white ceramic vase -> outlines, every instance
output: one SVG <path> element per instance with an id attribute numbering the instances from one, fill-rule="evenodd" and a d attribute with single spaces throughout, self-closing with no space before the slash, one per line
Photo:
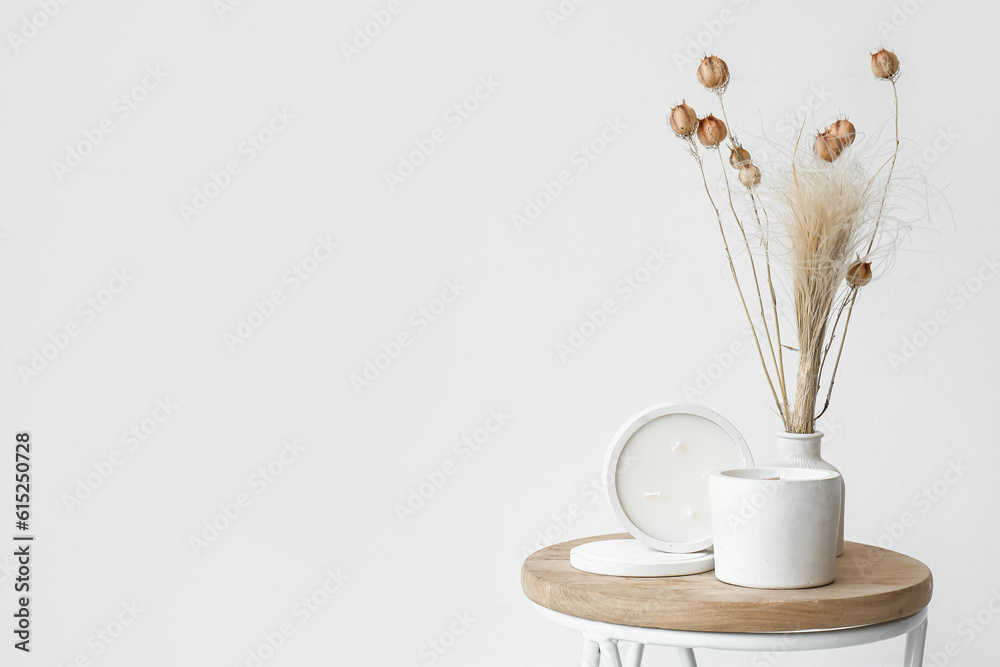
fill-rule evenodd
<path id="1" fill-rule="evenodd" d="M 842 486 L 839 473 L 811 468 L 745 468 L 711 473 L 709 486 L 715 557 L 715 575 L 722 582 L 753 588 L 780 589 L 810 588 L 831 583 L 835 577 L 838 521 L 840 516 Z"/>
<path id="2" fill-rule="evenodd" d="M 840 473 L 837 468 L 822 458 L 821 453 L 821 442 L 824 434 L 820 432 L 805 434 L 778 432 L 778 453 L 775 459 L 767 463 L 765 467 L 781 467 L 826 470 Z M 842 493 L 842 503 L 839 522 L 837 556 L 841 556 L 844 552 L 844 502 L 846 498 L 846 489 L 841 475 Z"/>

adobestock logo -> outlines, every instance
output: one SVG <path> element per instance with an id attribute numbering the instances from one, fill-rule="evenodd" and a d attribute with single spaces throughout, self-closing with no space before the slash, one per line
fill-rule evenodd
<path id="1" fill-rule="evenodd" d="M 33 39 L 60 13 L 63 7 L 69 4 L 70 0 L 38 0 L 39 10 L 27 16 L 22 17 L 21 24 L 17 32 L 9 31 L 7 35 L 12 51 L 16 54 Z"/>
<path id="2" fill-rule="evenodd" d="M 355 26 L 351 41 L 341 41 L 340 49 L 345 61 L 349 64 L 366 49 L 372 44 L 403 10 L 404 6 L 401 0 L 389 0 L 385 7 L 370 11 L 370 20 Z"/>
<path id="3" fill-rule="evenodd" d="M 91 667 L 102 662 L 107 658 L 97 661 L 92 659 L 103 655 L 112 645 L 118 641 L 128 628 L 132 627 L 141 614 L 145 612 L 145 608 L 139 606 L 136 601 L 122 602 L 110 621 L 89 635 L 86 640 L 86 648 L 91 650 L 78 652 L 71 661 L 64 666 L 60 664 L 55 667 Z"/>
<path id="4" fill-rule="evenodd" d="M 219 170 L 209 170 L 207 180 L 200 186 L 193 187 L 191 199 L 178 204 L 178 212 L 185 224 L 189 224 L 208 209 L 213 202 L 223 194 L 243 171 L 244 167 L 255 161 L 291 124 L 297 117 L 285 107 L 272 109 L 272 114 L 266 122 L 255 131 L 247 135 L 239 144 L 236 151 L 237 156 L 226 161 Z"/>
<path id="5" fill-rule="evenodd" d="M 686 401 L 691 402 L 702 396 L 733 367 L 735 363 L 748 349 L 742 340 L 738 339 L 731 342 L 728 347 L 720 351 L 712 353 L 712 360 L 697 370 L 694 381 L 683 385 L 682 390 Z M 752 331 L 749 323 L 744 323 L 740 330 L 744 338 L 752 342 Z"/>
<path id="6" fill-rule="evenodd" d="M 961 137 L 951 126 L 945 128 L 939 128 L 933 141 L 928 141 L 926 147 L 917 155 L 900 165 L 900 172 L 904 174 L 911 173 L 915 171 L 924 172 L 930 169 Z"/>
<path id="7" fill-rule="evenodd" d="M 305 451 L 304 447 L 298 444 L 294 438 L 283 442 L 280 452 L 266 464 L 249 475 L 245 484 L 253 491 L 253 495 L 246 491 L 239 492 L 229 500 L 219 503 L 217 512 L 210 517 L 203 520 L 200 532 L 189 536 L 188 543 L 196 557 L 199 557 L 227 531 L 245 512 L 253 503 L 255 499 L 267 491 Z"/>
<path id="8" fill-rule="evenodd" d="M 586 4 L 587 0 L 561 0 L 556 7 L 545 10 L 545 17 L 552 31 L 556 31 L 559 26 L 569 20 L 576 12 L 578 8 Z"/>
<path id="9" fill-rule="evenodd" d="M 217 15 L 220 20 L 225 20 L 228 14 L 233 12 L 244 4 L 246 0 L 214 0 L 213 7 Z"/>
<path id="10" fill-rule="evenodd" d="M 545 211 L 551 207 L 576 181 L 577 176 L 584 172 L 601 156 L 606 153 L 610 145 L 620 138 L 629 125 L 617 117 L 606 119 L 602 128 L 597 135 L 577 147 L 569 157 L 569 168 L 560 169 L 551 179 L 543 179 L 536 193 L 525 198 L 523 208 L 510 216 L 515 231 L 520 234 L 539 219 Z"/>
<path id="11" fill-rule="evenodd" d="M 634 269 L 626 273 L 613 286 L 614 296 L 604 299 L 598 308 L 586 310 L 582 319 L 576 324 L 570 327 L 568 339 L 555 343 L 555 352 L 564 365 L 569 358 L 582 350 L 591 339 L 609 322 L 611 317 L 617 314 L 621 305 L 630 300 L 649 283 L 653 275 L 662 269 L 670 255 L 660 247 L 649 246 L 647 258 Z"/>
<path id="12" fill-rule="evenodd" d="M 9 556 L 5 556 L 1 562 L 0 560 L 0 584 L 2 584 L 12 577 L 12 575 L 17 573 L 18 567 L 14 559 Z"/>
<path id="13" fill-rule="evenodd" d="M 155 406 L 148 416 L 121 433 L 120 441 L 128 450 L 114 449 L 106 457 L 91 464 L 93 471 L 82 477 L 77 477 L 72 493 L 62 493 L 61 500 L 68 513 L 72 514 L 115 474 L 116 470 L 125 463 L 128 453 L 135 452 L 157 433 L 164 424 L 172 417 L 179 406 L 168 397 L 155 399 Z"/>
<path id="14" fill-rule="evenodd" d="M 300 597 L 292 606 L 290 612 L 291 619 L 280 622 L 274 630 L 261 633 L 260 641 L 246 651 L 244 657 L 234 664 L 238 667 L 260 667 L 273 658 L 296 634 L 297 630 L 307 623 L 332 601 L 350 579 L 339 567 L 326 568 L 324 579 L 306 595 Z"/>
<path id="15" fill-rule="evenodd" d="M 900 4 L 893 4 L 890 16 L 886 19 L 881 20 L 876 24 L 884 40 L 892 34 L 899 31 L 919 10 L 928 0 L 906 0 Z"/>
<path id="16" fill-rule="evenodd" d="M 726 517 L 726 522 L 735 533 L 752 521 L 766 504 L 772 498 L 779 492 L 776 484 L 760 484 L 759 489 L 742 498 L 738 510 L 738 514 L 728 513 Z"/>
<path id="17" fill-rule="evenodd" d="M 48 334 L 46 342 L 31 351 L 27 364 L 19 364 L 15 370 L 25 387 L 57 360 L 75 338 L 115 301 L 118 297 L 135 279 L 126 266 L 113 272 L 106 285 L 80 302 L 76 309 L 77 318 L 72 318 L 64 325 Z"/>
<path id="18" fill-rule="evenodd" d="M 777 122 L 776 127 L 777 132 L 786 139 L 795 135 L 799 132 L 804 121 L 815 114 L 834 94 L 827 89 L 825 84 L 810 87 L 810 93 L 805 102 L 792 112 L 785 115 Z M 764 146 L 770 146 L 769 142 Z"/>
<path id="19" fill-rule="evenodd" d="M 98 121 L 94 126 L 83 130 L 81 138 L 73 143 L 65 145 L 63 161 L 54 160 L 51 166 L 59 184 L 81 166 L 86 158 L 92 154 L 112 132 L 148 99 L 149 95 L 160 86 L 170 74 L 161 69 L 159 65 L 147 66 L 141 81 L 119 95 L 110 105 L 111 114 Z"/>
<path id="20" fill-rule="evenodd" d="M 793 634 L 784 636 L 776 640 L 768 647 L 768 651 L 762 654 L 755 655 L 751 661 L 750 667 L 772 667 L 780 662 L 781 658 L 799 642 L 799 637 Z"/>
<path id="21" fill-rule="evenodd" d="M 262 297 L 254 300 L 249 310 L 245 315 L 241 314 L 233 330 L 224 332 L 222 338 L 229 352 L 233 353 L 245 343 L 268 321 L 276 314 L 279 308 L 285 304 L 290 293 L 295 293 L 323 267 L 334 255 L 335 251 L 341 249 L 341 244 L 333 240 L 332 235 L 327 234 L 318 237 L 310 251 L 287 268 L 281 275 L 280 282 L 282 286 L 272 288 Z"/>
<path id="22" fill-rule="evenodd" d="M 434 664 L 454 646 L 459 638 L 466 634 L 478 619 L 472 617 L 468 609 L 461 612 L 455 612 L 452 616 L 452 620 L 446 628 L 423 643 L 417 651 L 418 656 L 422 659 L 422 663 L 410 663 L 407 667 L 421 667 L 421 665 L 428 667 Z"/>
<path id="23" fill-rule="evenodd" d="M 911 533 L 918 524 L 920 517 L 929 514 L 972 469 L 958 460 L 949 460 L 945 471 L 934 481 L 923 488 L 911 498 L 911 503 L 917 512 L 905 511 L 894 520 L 883 525 L 884 531 L 870 542 L 882 549 L 891 550 L 896 549 L 905 536 Z M 865 574 L 872 566 L 883 558 L 885 553 L 870 547 L 860 556 L 855 557 L 854 564 L 858 574 Z"/>
<path id="24" fill-rule="evenodd" d="M 454 456 L 447 459 L 431 471 L 424 473 L 424 480 L 417 485 L 409 489 L 404 503 L 394 503 L 393 508 L 401 525 L 416 514 L 447 483 L 448 479 L 457 473 L 461 464 L 469 462 L 511 418 L 501 407 L 490 409 L 487 417 L 482 424 L 465 435 L 454 443 L 452 450 Z"/>
<path id="25" fill-rule="evenodd" d="M 584 481 L 579 487 L 579 500 L 571 502 L 562 510 L 550 514 L 550 522 L 542 528 L 536 530 L 533 535 L 534 540 L 521 546 L 522 557 L 526 558 L 534 552 L 551 545 L 567 537 L 574 524 L 586 514 L 588 509 L 592 510 L 599 502 L 607 499 L 608 479 L 606 470 L 600 478 L 592 477 Z M 618 472 L 624 472 L 635 463 L 635 458 L 624 454 L 619 461 Z"/>
<path id="26" fill-rule="evenodd" d="M 899 347 L 887 353 L 887 359 L 893 371 L 897 372 L 901 367 L 910 363 L 952 320 L 954 315 L 966 308 L 987 286 L 1000 271 L 1000 261 L 994 252 L 991 257 L 983 256 L 979 265 L 966 280 L 954 286 L 947 294 L 945 300 L 947 307 L 937 308 L 928 318 L 918 320 L 917 326 L 911 334 L 902 337 Z"/>
<path id="27" fill-rule="evenodd" d="M 927 652 L 924 663 L 924 667 L 947 667 L 952 663 L 952 659 L 959 657 L 963 649 L 974 642 L 976 638 L 985 632 L 992 623 L 1000 614 L 1000 592 L 996 586 L 989 591 L 990 598 L 974 613 L 969 615 L 957 625 L 955 632 L 956 638 L 946 642 L 937 650 L 931 650 Z M 964 639 L 964 645 L 959 643 L 957 639 Z M 963 665 L 971 663 L 963 662 Z"/>
<path id="28" fill-rule="evenodd" d="M 436 153 L 439 146 L 445 144 L 449 138 L 449 131 L 456 131 L 465 124 L 487 99 L 492 97 L 501 84 L 490 75 L 479 76 L 477 85 L 471 93 L 452 105 L 441 117 L 447 127 L 436 127 L 425 136 L 412 140 L 416 149 L 397 155 L 397 165 L 395 169 L 384 171 L 383 176 L 390 192 L 394 192 Z"/>
<path id="29" fill-rule="evenodd" d="M 387 342 L 381 343 L 379 352 L 364 360 L 362 372 L 350 375 L 350 382 L 357 396 L 377 381 L 416 339 L 441 317 L 467 288 L 458 278 L 445 280 L 443 288 L 437 296 L 411 313 L 408 319 L 410 328 L 402 330 Z"/>
<path id="30" fill-rule="evenodd" d="M 688 37 L 683 51 L 674 51 L 673 59 L 678 71 L 683 73 L 685 67 L 696 65 L 715 42 L 724 32 L 727 26 L 734 24 L 738 17 L 738 13 L 726 7 L 715 17 L 702 21 L 702 28 L 692 37 Z M 746 10 L 751 4 L 751 0 L 731 0 L 739 11 Z"/>

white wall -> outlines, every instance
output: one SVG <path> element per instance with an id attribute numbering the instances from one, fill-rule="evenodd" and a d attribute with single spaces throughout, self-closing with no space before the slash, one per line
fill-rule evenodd
<path id="1" fill-rule="evenodd" d="M 683 389 L 742 336 L 741 317 L 698 179 L 664 122 L 666 109 L 682 97 L 704 112 L 712 101 L 678 57 L 696 39 L 731 63 L 729 114 L 742 133 L 787 141 L 797 108 L 815 106 L 808 129 L 848 112 L 870 143 L 888 140 L 891 97 L 868 73 L 868 52 L 883 42 L 903 59 L 900 124 L 910 152 L 899 168 L 914 182 L 928 183 L 927 210 L 890 275 L 866 288 L 857 306 L 832 408 L 823 421 L 827 457 L 843 470 L 849 487 L 847 539 L 888 544 L 929 564 L 937 581 L 927 651 L 958 653 L 926 664 L 983 665 L 996 661 L 1000 619 L 976 632 L 968 623 L 996 596 L 996 428 L 1000 280 L 993 280 L 1000 241 L 995 210 L 995 4 L 930 2 L 587 2 L 553 28 L 547 15 L 559 2 L 411 2 L 349 63 L 340 46 L 388 3 L 247 0 L 222 16 L 211 0 L 151 4 L 97 1 L 65 3 L 29 40 L 0 47 L 3 206 L 0 266 L 2 438 L 30 428 L 34 439 L 34 656 L 16 655 L 14 664 L 174 665 L 248 665 L 247 653 L 283 625 L 295 632 L 265 665 L 578 665 L 578 637 L 537 617 L 519 590 L 519 565 L 542 531 L 567 539 L 617 530 L 605 501 L 593 490 L 607 443 L 623 421 L 648 404 L 685 401 Z M 774 455 L 777 427 L 754 356 L 745 351 L 696 401 L 729 416 L 761 461 Z M 782 656 L 781 665 L 887 664 L 901 656 L 902 639 L 841 653 Z M 579 352 L 562 361 L 555 347 L 608 297 L 619 309 Z M 534 223 L 518 232 L 510 218 L 564 169 L 573 181 Z M 415 173 L 391 191 L 383 175 L 438 127 L 445 140 Z M 371 385 L 355 392 L 350 378 L 402 333 L 411 341 Z M 188 541 L 241 493 L 251 504 L 197 555 Z M 247 340 L 230 351 L 224 337 L 275 289 L 283 300 Z M 670 254 L 665 266 L 629 299 L 614 286 L 643 262 L 652 248 Z M 104 120 L 112 131 L 61 181 L 52 166 Z M 188 224 L 179 209 L 231 161 L 238 172 Z M 404 522 L 393 508 L 429 476 L 451 465 L 442 487 Z M 305 282 L 282 278 L 327 236 L 340 246 Z M 74 322 L 77 334 L 26 382 L 17 369 Z M 326 604 L 308 616 L 293 605 L 325 584 L 328 569 L 348 578 Z M 120 464 L 84 501 L 67 509 L 66 498 L 117 450 Z M 583 169 L 577 151 L 611 121 L 622 128 L 605 153 Z M 109 648 L 95 636 L 132 600 L 144 610 Z M 45 2 L 6 2 L 0 26 L 16 35 Z M 484 423 L 492 409 L 508 416 L 477 452 L 454 444 Z M 498 85 L 460 125 L 447 110 L 476 91 L 482 77 Z M 431 323 L 418 313 L 455 280 L 459 296 Z M 429 648 L 459 614 L 469 626 L 443 655 Z M 135 448 L 121 435 L 155 413 L 165 420 Z M 162 71 L 126 116 L 119 97 L 143 83 L 147 67 Z M 283 440 L 295 440 L 272 484 L 254 474 L 280 455 Z M 272 123 L 282 129 L 261 152 L 241 143 Z M 705 665 L 753 665 L 753 655 L 715 653 Z M 940 309 L 948 320 L 926 339 L 918 332 Z M 923 346 L 903 364 L 890 361 L 914 337 Z M 102 292 L 121 268 L 131 277 L 118 293 Z M 10 575 L 4 575 L 4 617 L 13 612 Z M 931 503 L 917 497 L 936 483 L 947 494 Z M 941 481 L 954 463 L 965 470 L 952 486 Z M 112 297 L 99 314 L 78 304 Z M 177 404 L 171 415 L 155 411 L 157 398 Z M 917 525 L 893 534 L 905 512 Z M 918 214 L 922 191 L 905 201 Z M 558 525 L 575 503 L 579 517 Z"/>

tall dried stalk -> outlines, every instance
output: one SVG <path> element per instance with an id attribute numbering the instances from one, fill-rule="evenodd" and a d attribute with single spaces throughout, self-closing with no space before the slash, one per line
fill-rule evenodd
<path id="1" fill-rule="evenodd" d="M 823 407 L 816 416 L 817 420 L 824 414 L 829 406 L 835 381 L 836 375 L 839 365 L 855 301 L 857 297 L 858 291 L 858 287 L 852 287 L 845 296 L 845 300 L 838 312 L 837 318 L 834 323 L 829 343 L 824 351 L 823 358 L 817 380 L 821 378 L 823 369 L 830 346 L 833 342 L 833 337 L 835 333 L 837 324 L 844 309 L 844 305 L 849 300 L 850 302 L 845 323 L 832 374 L 829 382 L 827 395 Z"/>
<path id="2" fill-rule="evenodd" d="M 869 242 L 865 252 L 865 261 L 869 258 L 883 217 L 885 206 L 887 201 L 892 177 L 900 145 L 898 120 L 899 112 L 898 94 L 895 79 L 889 79 L 893 89 L 894 103 L 894 128 L 895 142 L 888 173 Z M 817 418 L 827 411 L 830 402 L 838 368 L 857 295 L 857 289 L 852 289 L 849 295 L 850 302 L 833 370 L 829 382 L 827 395 L 823 407 L 817 416 Z M 829 345 L 823 359 L 824 363 Z M 822 365 L 821 363 L 820 375 L 822 375 Z M 837 328 L 834 324 L 834 333 Z M 840 316 L 838 311 L 838 321 Z"/>
<path id="3" fill-rule="evenodd" d="M 763 327 L 775 372 L 777 376 L 781 399 L 778 403 L 779 414 L 787 429 L 788 401 L 784 379 L 783 362 L 776 356 L 781 354 L 780 339 L 780 333 L 778 339 L 777 355 L 766 316 L 757 269 L 744 225 L 735 207 L 728 173 L 722 159 L 721 150 L 719 150 L 719 158 L 723 173 L 731 211 L 741 233 L 749 261 Z M 725 107 L 723 97 L 723 91 L 720 89 L 716 91 L 725 124 L 730 129 L 729 140 L 731 148 L 736 149 L 736 140 L 732 134 L 730 122 Z M 765 262 L 767 266 L 767 284 L 773 301 L 774 295 L 770 269 L 770 259 L 765 250 Z M 751 320 L 755 340 L 757 336 L 755 325 Z M 765 373 L 769 374 L 765 363 Z M 760 227 L 759 215 L 757 221 Z"/>
<path id="4" fill-rule="evenodd" d="M 770 227 L 766 209 L 761 208 L 764 216 L 764 225 L 761 225 L 760 213 L 757 204 L 757 199 L 754 192 L 755 188 L 750 188 L 750 195 L 756 220 L 762 235 L 762 244 L 764 252 L 767 282 L 773 312 L 778 361 L 778 377 L 782 395 L 782 410 L 781 414 L 783 423 L 787 430 L 787 416 L 790 411 L 787 395 L 787 386 L 783 358 L 783 347 L 781 337 L 780 318 L 778 312 L 777 300 L 772 276 L 769 246 Z"/>
<path id="5" fill-rule="evenodd" d="M 781 219 L 788 247 L 792 276 L 792 294 L 796 318 L 799 358 L 794 402 L 786 429 L 794 433 L 810 433 L 814 431 L 816 401 L 819 388 L 819 376 L 832 306 L 843 280 L 854 249 L 858 244 L 865 202 L 864 186 L 843 169 L 801 169 L 792 181 L 785 184 Z"/>
<path id="6" fill-rule="evenodd" d="M 891 181 L 894 168 L 899 151 L 899 126 L 898 121 L 899 113 L 898 94 L 895 81 L 893 78 L 890 82 L 892 86 L 894 98 L 894 125 L 895 143 L 890 165 L 874 227 L 872 231 L 872 235 L 865 253 L 866 260 L 870 253 L 874 244 L 887 200 Z"/>
<path id="7" fill-rule="evenodd" d="M 728 261 L 734 281 L 736 285 L 744 312 L 750 325 L 754 340 L 765 375 L 774 400 L 780 411 L 782 406 L 769 373 L 754 323 L 749 311 L 730 250 L 723 226 L 721 214 L 708 185 L 703 163 L 698 149 L 693 137 L 688 137 L 693 157 L 697 162 L 702 179 L 703 185 L 718 222 L 719 229 Z M 785 422 L 785 413 L 781 411 L 780 416 Z"/>

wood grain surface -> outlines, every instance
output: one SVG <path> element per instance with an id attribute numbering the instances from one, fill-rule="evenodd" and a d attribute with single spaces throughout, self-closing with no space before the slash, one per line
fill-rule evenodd
<path id="1" fill-rule="evenodd" d="M 905 555 L 872 546 L 846 542 L 844 555 L 838 558 L 836 580 L 827 586 L 798 590 L 768 590 L 737 587 L 717 580 L 712 572 L 680 577 L 646 578 L 618 577 L 585 573 L 570 566 L 569 550 L 580 544 L 601 540 L 629 538 L 627 534 L 611 534 L 561 543 L 539 550 L 525 560 L 521 574 L 522 588 L 527 597 L 541 606 L 573 616 L 622 625 L 694 631 L 733 632 L 785 632 L 843 628 L 875 624 L 902 618 L 920 611 L 930 602 L 933 587 L 931 571 L 922 563 Z"/>

